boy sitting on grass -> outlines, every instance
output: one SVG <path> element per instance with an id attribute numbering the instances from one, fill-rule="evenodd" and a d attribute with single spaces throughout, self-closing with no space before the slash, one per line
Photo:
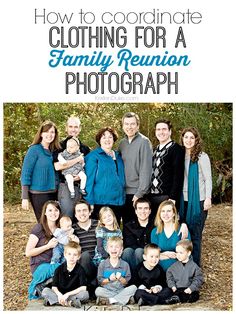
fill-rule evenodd
<path id="1" fill-rule="evenodd" d="M 44 299 L 44 305 L 49 306 L 59 304 L 63 306 L 72 306 L 77 308 L 81 308 L 81 301 L 86 301 L 90 298 L 87 289 L 87 282 L 84 270 L 78 262 L 81 254 L 81 248 L 79 244 L 71 241 L 64 248 L 64 256 L 66 261 L 57 268 L 54 275 L 52 284 L 52 288 L 44 288 L 42 292 L 42 296 Z"/>
<path id="2" fill-rule="evenodd" d="M 160 254 L 160 248 L 155 244 L 151 243 L 146 245 L 145 244 L 143 257 L 144 261 L 137 266 L 136 269 L 133 281 L 138 288 L 136 292 L 134 297 L 137 302 L 139 306 L 144 305 L 148 305 L 165 304 L 165 300 L 172 295 L 171 289 L 167 288 L 165 274 L 162 268 L 159 264 Z"/>
<path id="3" fill-rule="evenodd" d="M 189 240 L 185 239 L 178 242 L 176 246 L 176 256 L 178 261 L 168 268 L 166 276 L 168 287 L 172 289 L 173 293 L 171 297 L 166 300 L 166 304 L 184 303 L 189 302 L 189 303 L 196 302 L 199 298 L 199 290 L 203 283 L 203 274 L 201 269 L 193 260 L 191 255 L 193 248 L 193 243 Z"/>
<path id="4" fill-rule="evenodd" d="M 135 285 L 133 285 L 126 287 L 131 277 L 130 269 L 128 263 L 124 261 L 120 258 L 123 248 L 123 240 L 119 237 L 110 237 L 107 242 L 107 250 L 109 257 L 101 262 L 98 267 L 98 272 L 97 277 L 100 287 L 97 287 L 95 291 L 97 298 L 96 305 L 104 305 L 115 304 L 126 305 L 129 301 L 134 303 L 133 297 L 137 289 Z"/>

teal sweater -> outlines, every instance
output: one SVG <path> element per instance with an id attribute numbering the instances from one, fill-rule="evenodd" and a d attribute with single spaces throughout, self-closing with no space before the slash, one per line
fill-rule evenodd
<path id="1" fill-rule="evenodd" d="M 167 251 L 171 251 L 175 252 L 177 242 L 181 240 L 181 238 L 182 234 L 178 235 L 180 227 L 177 232 L 175 230 L 169 238 L 166 235 L 164 230 L 160 233 L 157 234 L 157 229 L 156 227 L 152 230 L 151 235 L 151 243 L 157 244 L 160 249 L 161 249 L 161 253 Z M 173 263 L 177 261 L 177 259 L 173 259 L 169 258 L 171 259 L 160 260 L 159 263 L 165 272 Z M 188 235 L 187 239 L 191 240 L 190 239 L 190 234 L 188 231 Z"/>
<path id="2" fill-rule="evenodd" d="M 29 190 L 38 191 L 42 192 L 56 189 L 56 177 L 54 168 L 53 161 L 52 153 L 49 151 L 44 149 L 41 144 L 31 145 L 28 150 L 24 159 L 21 176 L 21 182 L 22 186 L 29 186 Z"/>
<path id="3" fill-rule="evenodd" d="M 125 181 L 124 166 L 123 161 L 119 153 L 115 151 L 116 158 L 116 162 L 109 156 L 108 156 L 100 146 L 89 153 L 85 158 L 85 170 L 87 177 L 86 190 L 87 194 L 85 198 L 91 205 L 97 204 L 102 205 L 113 205 L 120 206 L 125 203 Z"/>

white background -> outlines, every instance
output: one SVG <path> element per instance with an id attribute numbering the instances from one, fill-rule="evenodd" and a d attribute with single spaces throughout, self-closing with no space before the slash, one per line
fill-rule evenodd
<path id="1" fill-rule="evenodd" d="M 233 1 L 209 1 L 205 0 L 195 1 L 145 1 L 141 4 L 137 2 L 119 1 L 82 1 L 9 1 L 4 1 L 4 5 L 1 11 L 1 80 L 1 97 L 4 102 L 27 102 L 38 101 L 42 102 L 55 101 L 59 102 L 76 101 L 96 101 L 96 95 L 78 95 L 74 92 L 69 95 L 65 94 L 65 71 L 100 71 L 95 66 L 91 69 L 79 67 L 75 68 L 67 67 L 49 68 L 48 63 L 50 58 L 49 54 L 51 49 L 48 43 L 48 31 L 52 24 L 34 24 L 34 8 L 41 9 L 45 8 L 47 13 L 52 12 L 57 12 L 61 14 L 75 12 L 70 25 L 80 26 L 76 17 L 77 12 L 81 9 L 95 13 L 98 22 L 101 12 L 110 11 L 115 12 L 120 11 L 127 12 L 131 11 L 140 12 L 147 12 L 155 8 L 161 11 L 178 12 L 185 12 L 189 8 L 192 12 L 197 11 L 202 14 L 202 21 L 199 25 L 190 24 L 180 25 L 183 27 L 187 48 L 172 49 L 177 30 L 179 25 L 159 25 L 166 27 L 168 43 L 165 50 L 150 48 L 148 52 L 143 48 L 138 49 L 139 55 L 148 53 L 156 55 L 166 50 L 171 54 L 188 54 L 191 61 L 191 66 L 173 68 L 169 70 L 179 72 L 179 94 L 167 94 L 167 90 L 163 88 L 159 95 L 138 95 L 137 102 L 145 101 L 198 102 L 231 102 L 235 94 L 235 83 L 234 79 L 235 65 L 235 51 L 234 47 L 235 37 L 235 12 L 233 8 Z M 168 71 L 166 67 L 158 68 L 143 68 L 132 69 L 136 71 L 149 72 Z M 82 48 L 75 48 L 73 54 L 79 54 L 85 53 Z M 107 53 L 115 53 L 117 49 L 107 49 Z M 133 48 L 130 42 L 127 48 Z M 129 24 L 121 25 L 129 28 Z M 59 22 L 56 26 L 62 26 Z M 105 25 L 100 22 L 100 26 Z"/>
<path id="2" fill-rule="evenodd" d="M 34 9 L 46 8 L 47 12 L 55 12 L 66 13 L 77 12 L 81 9 L 99 14 L 104 11 L 147 12 L 155 8 L 161 11 L 179 12 L 185 12 L 188 8 L 192 11 L 199 11 L 203 16 L 201 25 L 183 25 L 187 46 L 185 50 L 191 59 L 191 66 L 179 69 L 179 95 L 173 94 L 169 95 L 164 91 L 158 95 L 135 95 L 135 102 L 233 102 L 236 94 L 235 69 L 235 63 L 236 54 L 235 45 L 236 39 L 235 28 L 236 12 L 233 7 L 234 1 L 211 1 L 207 0 L 189 1 L 167 1 L 143 1 L 140 5 L 140 1 L 97 1 L 76 1 L 54 0 L 20 1 L 2 0 L 0 9 L 1 15 L 0 21 L 1 25 L 0 74 L 0 92 L 1 118 L 3 108 L 2 104 L 6 102 L 97 102 L 95 95 L 78 95 L 74 94 L 66 95 L 64 91 L 64 78 L 65 68 L 51 69 L 48 65 L 50 48 L 48 44 L 48 36 L 49 24 L 34 25 Z M 177 25 L 161 25 L 167 28 L 168 37 L 173 38 L 177 29 Z M 108 98 L 107 102 L 120 102 L 118 97 Z M 124 101 L 129 102 L 133 98 L 125 97 Z M 3 123 L 1 123 L 0 133 L 3 134 Z M 163 71 L 163 69 L 151 69 L 151 71 Z M 138 54 L 142 54 L 141 47 Z M 93 72 L 99 69 L 92 69 Z M 82 68 L 80 72 L 86 70 Z M 73 26 L 77 24 L 72 22 Z M 128 24 L 124 25 L 128 28 Z"/>

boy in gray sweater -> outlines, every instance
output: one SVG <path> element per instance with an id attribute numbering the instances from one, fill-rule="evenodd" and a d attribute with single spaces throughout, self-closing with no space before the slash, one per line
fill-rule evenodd
<path id="1" fill-rule="evenodd" d="M 133 298 L 136 291 L 137 287 L 134 285 L 127 286 L 129 281 L 131 277 L 130 269 L 128 263 L 124 261 L 120 258 L 123 248 L 123 240 L 119 237 L 110 237 L 107 242 L 107 251 L 110 257 L 101 262 L 98 267 L 97 279 L 100 286 L 96 288 L 95 293 L 97 297 L 96 305 L 122 304 L 121 305 L 125 306 L 128 302 L 133 303 L 134 299 Z"/>
<path id="2" fill-rule="evenodd" d="M 203 274 L 201 269 L 193 260 L 191 255 L 193 248 L 192 242 L 186 239 L 178 242 L 176 246 L 176 254 L 178 261 L 168 268 L 166 274 L 166 278 L 168 287 L 172 289 L 173 293 L 171 297 L 166 300 L 166 303 L 169 304 L 179 303 L 179 302 L 183 303 L 190 302 L 188 303 L 196 302 L 199 298 L 199 290 L 203 282 Z"/>

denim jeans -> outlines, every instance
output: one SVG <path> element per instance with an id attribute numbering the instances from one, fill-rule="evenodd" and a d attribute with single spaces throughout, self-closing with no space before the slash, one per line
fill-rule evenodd
<path id="1" fill-rule="evenodd" d="M 132 273 L 134 272 L 137 265 L 143 261 L 143 255 L 144 249 L 142 248 L 135 248 L 137 249 L 129 248 L 125 248 L 122 254 L 121 258 L 129 264 Z"/>
<path id="2" fill-rule="evenodd" d="M 179 297 L 181 303 L 191 303 L 195 302 L 199 300 L 199 291 L 194 291 L 190 294 L 185 293 L 184 291 L 187 287 L 183 288 L 177 288 L 176 292 L 173 294 L 176 295 Z"/>
<path id="3" fill-rule="evenodd" d="M 80 264 L 84 269 L 89 282 L 93 281 L 97 276 L 97 268 L 94 264 L 92 260 L 92 258 L 89 252 L 90 251 L 84 251 L 81 255 L 79 262 Z"/>
<path id="4" fill-rule="evenodd" d="M 75 198 L 73 198 L 72 200 L 70 191 L 69 191 L 67 183 L 60 183 L 58 191 L 58 200 L 60 204 L 62 215 L 67 216 L 69 216 L 72 220 L 74 216 L 74 208 L 76 203 L 81 197 L 80 191 L 79 190 L 79 186 L 75 185 Z"/>
<path id="5" fill-rule="evenodd" d="M 127 287 L 118 288 L 116 289 L 108 289 L 106 284 L 104 287 L 100 287 L 100 286 L 96 288 L 95 293 L 97 297 L 114 298 L 117 302 L 118 304 L 125 305 L 129 302 L 130 298 L 130 297 L 134 296 L 135 292 L 136 292 L 137 288 L 135 285 L 131 285 Z M 111 284 L 115 286 L 118 282 L 116 281 Z"/>
<path id="6" fill-rule="evenodd" d="M 194 262 L 201 266 L 201 254 L 202 238 L 202 234 L 207 216 L 208 212 L 208 211 L 203 210 L 203 208 L 204 202 L 202 201 L 200 202 L 201 214 L 201 220 L 200 224 L 195 223 L 197 224 L 188 225 L 189 231 L 191 236 L 191 240 L 193 244 L 193 250 L 192 255 Z M 188 202 L 184 202 L 185 208 L 186 210 L 187 208 Z"/>
<path id="7" fill-rule="evenodd" d="M 53 249 L 53 255 L 51 259 L 51 264 L 59 263 L 61 264 L 65 261 L 64 254 L 64 246 L 60 243 L 58 243 Z"/>
<path id="8" fill-rule="evenodd" d="M 143 289 L 137 289 L 137 290 L 134 297 L 136 302 L 138 302 L 141 297 L 143 301 L 142 305 L 151 305 L 162 304 L 166 304 L 165 301 L 166 299 L 170 298 L 173 294 L 172 290 L 171 289 L 167 287 L 163 287 L 163 288 L 160 292 L 156 293 L 150 293 Z"/>
<path id="9" fill-rule="evenodd" d="M 58 296 L 53 290 L 49 288 L 44 288 L 44 290 L 42 292 L 42 297 L 47 300 L 49 301 L 50 305 L 56 304 L 60 302 L 58 300 Z M 77 299 L 84 302 L 88 300 L 89 298 L 89 296 L 88 291 L 80 291 L 80 292 L 73 295 L 70 295 L 67 300 L 68 301 L 76 301 Z"/>

